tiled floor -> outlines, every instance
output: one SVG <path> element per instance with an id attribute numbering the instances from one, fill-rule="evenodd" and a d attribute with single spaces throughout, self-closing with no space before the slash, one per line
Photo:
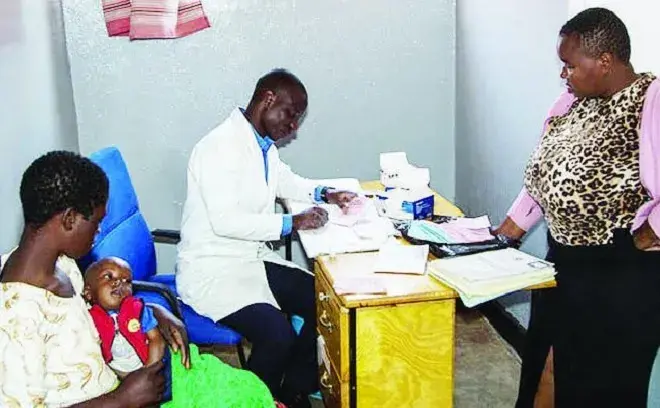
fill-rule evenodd
<path id="1" fill-rule="evenodd" d="M 467 309 L 457 310 L 456 330 L 457 334 L 455 376 L 454 407 L 459 408 L 510 408 L 514 406 L 516 397 L 520 366 L 519 358 L 513 349 L 498 335 L 485 318 L 477 312 Z M 223 351 L 217 351 L 216 355 L 233 365 L 237 364 L 236 354 Z M 311 405 L 315 408 L 323 408 L 322 402 L 313 400 Z"/>

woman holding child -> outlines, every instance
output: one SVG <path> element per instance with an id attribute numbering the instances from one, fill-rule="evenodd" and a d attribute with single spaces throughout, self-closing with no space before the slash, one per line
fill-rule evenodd
<path id="1" fill-rule="evenodd" d="M 143 407 L 160 403 L 164 389 L 163 362 L 157 359 L 130 373 L 124 373 L 122 382 L 105 362 L 99 343 L 99 338 L 83 296 L 83 278 L 74 260 L 89 252 L 100 222 L 104 218 L 108 192 L 108 180 L 100 168 L 87 159 L 71 152 L 51 152 L 33 162 L 24 173 L 20 190 L 25 226 L 18 246 L 11 254 L 2 257 L 0 281 L 0 407 Z M 224 387 L 197 391 L 217 395 L 220 401 L 222 395 L 232 394 L 233 406 L 275 407 L 275 403 L 264 384 L 249 372 L 227 368 L 244 386 L 245 394 L 230 385 Z M 187 339 L 184 326 L 165 309 L 150 304 L 160 333 L 175 351 L 181 351 L 181 364 L 190 369 Z M 185 406 L 196 407 L 195 398 L 189 398 Z"/>

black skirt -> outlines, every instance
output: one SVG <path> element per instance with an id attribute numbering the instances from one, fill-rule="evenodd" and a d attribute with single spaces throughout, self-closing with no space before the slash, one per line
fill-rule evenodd
<path id="1" fill-rule="evenodd" d="M 517 408 L 531 408 L 548 351 L 553 346 L 556 407 L 610 407 L 645 408 L 651 371 L 660 342 L 660 252 L 642 251 L 637 250 L 628 231 L 616 230 L 613 244 L 600 246 L 568 246 L 560 244 L 549 237 L 549 250 L 547 259 L 555 264 L 557 288 L 534 292 L 532 296 L 532 306 L 523 359 Z"/>

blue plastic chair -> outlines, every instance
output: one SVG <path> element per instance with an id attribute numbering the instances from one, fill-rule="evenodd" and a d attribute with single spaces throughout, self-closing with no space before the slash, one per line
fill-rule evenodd
<path id="1" fill-rule="evenodd" d="M 108 147 L 90 155 L 90 159 L 104 170 L 109 180 L 109 196 L 106 216 L 102 222 L 91 251 L 78 262 L 82 270 L 95 261 L 104 257 L 115 256 L 126 260 L 133 268 L 135 294 L 148 302 L 163 305 L 181 317 L 187 328 L 190 342 L 199 345 L 214 345 L 231 346 L 236 348 L 241 365 L 245 367 L 245 355 L 241 344 L 242 336 L 233 330 L 197 313 L 179 299 L 176 288 L 174 274 L 157 274 L 157 266 L 154 242 L 176 244 L 179 240 L 179 232 L 172 230 L 158 230 L 150 231 L 140 211 L 138 200 L 128 170 L 119 150 L 114 147 Z"/>

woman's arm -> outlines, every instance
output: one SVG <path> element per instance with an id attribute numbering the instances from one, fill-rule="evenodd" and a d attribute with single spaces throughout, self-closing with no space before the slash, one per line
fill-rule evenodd
<path id="1" fill-rule="evenodd" d="M 144 367 L 129 374 L 122 382 L 116 390 L 93 399 L 70 406 L 69 408 L 123 408 L 131 406 L 135 406 L 142 407 L 156 404 L 162 400 L 165 384 L 165 380 L 161 372 L 163 368 L 163 362 L 159 361 L 152 365 Z"/>
<path id="2" fill-rule="evenodd" d="M 158 322 L 158 327 L 164 339 L 175 352 L 181 350 L 181 362 L 187 370 L 191 366 L 189 358 L 189 346 L 186 329 L 184 324 L 163 306 L 156 304 L 148 304 L 148 306 L 152 308 L 154 316 Z"/>
<path id="3" fill-rule="evenodd" d="M 98 397 L 91 400 L 70 406 L 69 408 L 119 408 L 127 406 L 117 394 L 116 391 Z"/>
<path id="4" fill-rule="evenodd" d="M 525 188 L 523 188 L 507 213 L 507 217 L 503 224 L 496 230 L 501 234 L 515 239 L 519 239 L 537 223 L 542 219 L 543 213 L 539 205 L 529 194 Z"/>
<path id="5" fill-rule="evenodd" d="M 658 158 L 660 154 L 660 81 L 655 80 L 648 88 L 641 119 L 639 155 L 640 178 L 649 195 L 652 199 L 639 208 L 632 226 L 634 240 L 636 247 L 641 250 L 654 249 L 659 245 L 660 229 L 660 164 Z"/>
<path id="6" fill-rule="evenodd" d="M 502 235 L 515 240 L 521 240 L 524 235 L 526 231 L 522 229 L 508 216 L 503 223 L 497 228 L 493 232 L 494 235 Z"/>

